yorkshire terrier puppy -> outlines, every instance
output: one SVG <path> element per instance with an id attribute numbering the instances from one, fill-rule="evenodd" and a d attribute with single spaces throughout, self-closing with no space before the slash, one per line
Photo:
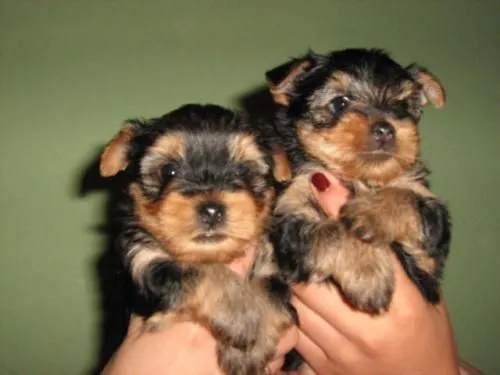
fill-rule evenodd
<path id="1" fill-rule="evenodd" d="M 276 203 L 271 236 L 275 249 L 275 259 L 282 275 L 287 282 L 331 282 L 337 285 L 347 300 L 355 308 L 375 314 L 388 310 L 394 287 L 394 275 L 391 260 L 391 250 L 397 255 L 407 273 L 428 301 L 436 304 L 440 299 L 440 280 L 450 244 L 450 221 L 446 205 L 429 190 L 427 169 L 419 159 L 420 151 L 418 125 L 423 108 L 428 102 L 439 108 L 445 104 L 445 92 L 437 77 L 417 65 L 402 67 L 382 51 L 373 49 L 348 49 L 324 54 L 311 53 L 283 64 L 266 73 L 274 101 L 279 104 L 276 126 L 292 167 L 293 179 Z M 341 210 L 338 220 L 327 216 L 314 201 L 309 188 L 310 177 L 321 169 L 332 172 L 350 189 L 352 196 Z"/>
<path id="2" fill-rule="evenodd" d="M 264 129 L 249 123 L 245 116 L 215 105 L 202 105 L 190 104 L 181 107 L 159 118 L 143 121 L 128 121 L 107 145 L 101 156 L 100 174 L 107 177 L 121 173 L 127 197 L 124 203 L 123 229 L 119 243 L 121 253 L 139 294 L 150 307 L 147 326 L 158 329 L 165 324 L 181 320 L 194 321 L 206 327 L 218 341 L 217 352 L 220 367 L 227 375 L 259 375 L 265 372 L 267 362 L 273 357 L 280 334 L 293 324 L 292 315 L 282 301 L 283 297 L 274 297 L 267 292 L 271 284 L 276 291 L 277 283 L 270 279 L 264 279 L 266 263 L 273 251 L 265 234 L 274 202 L 276 177 L 289 173 L 285 159 L 274 152 Z M 224 265 L 244 254 L 247 248 L 255 243 L 258 247 L 258 258 L 251 277 L 244 280 Z"/>

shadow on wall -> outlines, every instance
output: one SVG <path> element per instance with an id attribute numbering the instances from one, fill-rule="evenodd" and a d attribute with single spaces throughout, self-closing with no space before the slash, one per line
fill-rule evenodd
<path id="1" fill-rule="evenodd" d="M 241 108 L 250 114 L 252 118 L 270 122 L 274 121 L 274 118 L 277 106 L 273 100 L 269 92 L 269 87 L 262 85 L 251 90 L 235 98 L 236 103 L 239 108 Z"/>
<path id="2" fill-rule="evenodd" d="M 121 199 L 123 193 L 120 188 L 120 177 L 110 179 L 106 179 L 100 176 L 99 165 L 101 149 L 99 149 L 92 161 L 84 169 L 80 181 L 78 195 L 83 198 L 94 192 L 105 192 L 107 196 L 106 203 L 102 210 L 101 222 L 96 224 L 93 229 L 102 235 L 102 248 L 98 256 L 93 263 L 93 273 L 97 281 L 100 305 L 100 324 L 98 328 L 100 340 L 93 367 L 88 373 L 94 375 L 100 374 L 104 366 L 118 347 L 125 335 L 131 310 L 131 304 L 132 292 L 130 280 L 122 265 L 118 250 L 115 245 L 117 235 L 119 231 L 119 223 L 116 219 L 117 215 L 117 204 Z"/>
<path id="3" fill-rule="evenodd" d="M 124 198 L 124 193 L 121 189 L 123 178 L 120 174 L 112 178 L 104 178 L 100 176 L 99 167 L 101 147 L 96 153 L 93 159 L 83 169 L 78 186 L 78 197 L 83 198 L 94 192 L 105 192 L 107 196 L 106 203 L 102 210 L 102 217 L 93 229 L 102 235 L 102 249 L 93 263 L 93 273 L 97 281 L 100 304 L 100 326 L 98 327 L 100 340 L 93 367 L 88 374 L 95 375 L 100 374 L 102 369 L 116 350 L 125 336 L 131 312 L 136 310 L 138 302 L 135 297 L 130 278 L 122 264 L 119 251 L 116 247 L 116 239 L 120 230 L 119 213 L 119 202 Z M 252 118 L 264 121 L 273 121 L 275 106 L 266 87 L 259 87 L 236 98 L 236 102 L 238 107 L 248 112 Z M 175 108 L 167 108 L 164 112 L 167 112 Z"/>

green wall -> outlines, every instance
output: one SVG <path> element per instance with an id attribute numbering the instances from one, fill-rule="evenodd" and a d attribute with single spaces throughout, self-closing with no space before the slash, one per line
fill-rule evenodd
<path id="1" fill-rule="evenodd" d="M 91 0 L 0 0 L 0 375 L 52 374 L 89 374 L 98 352 L 100 313 L 99 285 L 94 270 L 105 240 L 95 228 L 102 220 L 106 194 L 99 192 L 81 197 L 78 193 L 82 175 L 98 151 L 127 117 L 159 115 L 185 102 L 213 102 L 236 106 L 239 96 L 263 84 L 263 71 L 286 58 L 302 53 L 309 47 L 322 51 L 351 46 L 376 46 L 388 49 L 401 63 L 420 62 L 440 77 L 447 87 L 449 103 L 442 111 L 427 110 L 422 123 L 424 158 L 432 165 L 434 190 L 449 202 L 454 218 L 454 241 L 446 275 L 445 292 L 462 355 L 490 374 L 500 374 L 499 346 L 500 342 L 500 259 L 498 255 L 500 208 L 497 192 L 500 182 L 497 143 L 500 138 L 498 91 L 500 84 L 500 3 L 496 0 L 422 0 L 418 1 L 332 0 L 175 1 Z"/>

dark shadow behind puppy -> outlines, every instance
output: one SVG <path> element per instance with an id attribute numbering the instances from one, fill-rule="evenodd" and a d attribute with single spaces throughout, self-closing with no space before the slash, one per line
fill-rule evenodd
<path id="1" fill-rule="evenodd" d="M 102 235 L 102 248 L 92 266 L 98 286 L 100 323 L 98 328 L 99 340 L 95 363 L 89 374 L 98 375 L 121 343 L 127 331 L 133 298 L 130 278 L 126 272 L 116 248 L 116 239 L 120 231 L 120 223 L 114 218 L 119 217 L 117 203 L 123 199 L 123 193 L 120 187 L 119 179 L 115 180 L 104 179 L 100 175 L 99 169 L 101 148 L 99 149 L 93 159 L 86 166 L 78 183 L 78 196 L 83 198 L 94 192 L 106 193 L 106 200 L 99 223 L 90 229 Z"/>
<path id="2" fill-rule="evenodd" d="M 278 106 L 274 101 L 267 85 L 262 85 L 251 90 L 236 98 L 239 107 L 240 107 L 255 121 L 260 121 L 269 124 L 273 124 Z"/>

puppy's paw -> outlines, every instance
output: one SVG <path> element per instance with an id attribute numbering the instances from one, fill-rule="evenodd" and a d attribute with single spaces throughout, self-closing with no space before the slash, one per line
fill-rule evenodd
<path id="1" fill-rule="evenodd" d="M 266 373 L 266 366 L 272 357 L 256 346 L 245 350 L 231 346 L 219 346 L 217 350 L 218 362 L 221 369 L 226 375 L 262 375 Z"/>
<path id="2" fill-rule="evenodd" d="M 223 342 L 219 342 L 218 353 L 219 365 L 226 374 L 233 375 L 261 375 L 266 374 L 266 366 L 272 359 L 275 353 L 278 342 L 284 332 L 293 326 L 296 318 L 296 312 L 291 305 L 280 299 L 266 293 L 266 283 L 261 280 L 252 280 L 252 285 L 254 294 L 253 301 L 254 305 L 260 306 L 260 313 L 259 326 L 255 328 L 249 327 L 245 330 L 246 340 Z M 240 323 L 245 326 L 248 320 L 244 320 Z M 247 310 L 247 314 L 251 311 Z M 241 345 L 244 341 L 245 345 Z M 249 340 L 251 337 L 253 341 Z"/>
<path id="3" fill-rule="evenodd" d="M 246 280 L 234 279 L 239 285 L 228 293 L 230 285 L 226 284 L 223 298 L 218 299 L 216 306 L 211 312 L 210 325 L 215 337 L 222 345 L 239 349 L 243 351 L 248 351 L 257 346 L 261 347 L 262 351 L 267 352 L 275 349 L 272 345 L 277 343 L 281 333 L 294 324 L 294 315 L 288 309 L 289 292 L 288 286 L 277 279 L 272 282 L 268 279 L 263 280 L 259 279 Z M 270 289 L 271 285 L 273 293 Z"/>
<path id="4" fill-rule="evenodd" d="M 244 348 L 234 346 L 220 345 L 218 348 L 218 359 L 220 368 L 228 375 L 261 375 L 266 374 L 266 365 L 273 359 L 279 339 L 286 329 L 290 328 L 293 323 L 292 318 L 287 314 L 280 311 L 278 316 L 278 311 L 269 311 L 269 315 L 264 320 L 263 324 L 258 331 L 257 339 L 253 344 Z"/>
<path id="5" fill-rule="evenodd" d="M 215 314 L 211 322 L 211 326 L 217 340 L 227 345 L 244 351 L 254 346 L 258 339 L 259 332 L 262 327 L 263 321 L 262 311 L 259 307 L 252 304 L 252 300 L 250 296 L 246 298 L 240 298 L 233 296 L 235 300 L 225 302 Z"/>
<path id="6" fill-rule="evenodd" d="M 354 308 L 374 314 L 379 314 L 388 310 L 392 297 L 394 289 L 394 276 L 393 269 L 388 249 L 378 248 L 365 243 L 358 240 L 351 248 L 347 248 L 346 251 L 355 251 L 358 255 L 356 259 L 352 259 L 349 263 L 338 276 L 338 282 L 344 295 L 348 301 Z"/>
<path id="7" fill-rule="evenodd" d="M 372 267 L 359 270 L 349 271 L 347 276 L 345 276 L 341 283 L 342 290 L 345 296 L 354 308 L 374 314 L 379 314 L 387 311 L 391 301 L 393 292 L 393 281 L 385 275 L 376 267 Z"/>
<path id="8" fill-rule="evenodd" d="M 356 198 L 346 203 L 341 209 L 339 216 L 346 229 L 354 236 L 364 242 L 381 244 L 387 241 L 387 237 L 384 233 L 383 228 L 383 218 L 377 204 L 373 204 L 368 197 L 362 197 L 360 198 Z"/>

